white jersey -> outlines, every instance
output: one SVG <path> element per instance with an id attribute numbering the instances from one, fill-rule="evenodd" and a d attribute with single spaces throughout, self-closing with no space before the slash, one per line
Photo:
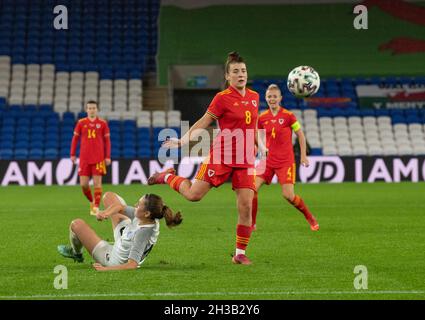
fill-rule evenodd
<path id="1" fill-rule="evenodd" d="M 130 218 L 129 220 L 125 220 L 118 224 L 114 231 L 115 242 L 109 258 L 109 262 L 114 265 L 117 264 L 124 264 L 130 259 L 138 262 L 139 266 L 141 265 L 157 241 L 159 234 L 160 223 L 158 219 L 155 219 L 155 223 L 147 225 L 139 225 L 140 220 L 134 216 L 135 211 L 134 207 L 126 206 L 124 214 Z M 125 204 L 124 200 L 120 197 L 120 201 Z"/>

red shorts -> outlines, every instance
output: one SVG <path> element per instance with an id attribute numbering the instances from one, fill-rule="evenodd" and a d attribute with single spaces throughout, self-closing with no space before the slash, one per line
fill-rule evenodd
<path id="1" fill-rule="evenodd" d="M 247 188 L 256 191 L 255 184 L 255 172 L 254 168 L 245 168 L 231 167 L 227 165 L 221 164 L 213 164 L 206 162 L 201 165 L 199 170 L 195 178 L 209 183 L 215 187 L 217 187 L 221 185 L 229 179 L 230 175 L 232 176 L 232 190 L 236 189 Z"/>
<path id="2" fill-rule="evenodd" d="M 264 171 L 261 175 L 257 176 L 261 178 L 266 181 L 265 182 L 266 184 L 270 184 L 275 174 L 276 174 L 278 178 L 279 184 L 295 184 L 296 174 L 296 167 L 294 162 L 292 165 L 286 165 L 280 168 L 274 168 L 266 167 Z"/>
<path id="3" fill-rule="evenodd" d="M 96 164 L 88 164 L 84 162 L 80 162 L 79 164 L 78 175 L 81 176 L 101 176 L 106 175 L 106 168 L 105 161 L 103 161 Z"/>

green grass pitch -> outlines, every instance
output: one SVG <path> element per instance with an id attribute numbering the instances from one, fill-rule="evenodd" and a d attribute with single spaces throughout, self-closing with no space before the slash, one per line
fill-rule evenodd
<path id="1" fill-rule="evenodd" d="M 281 198 L 279 185 L 261 188 L 259 199 L 258 229 L 252 236 L 247 253 L 254 263 L 250 266 L 232 265 L 230 256 L 234 250 L 237 215 L 235 205 L 235 196 L 229 184 L 213 190 L 199 203 L 190 203 L 166 186 L 104 186 L 104 190 L 117 192 L 133 205 L 142 194 L 149 192 L 161 195 L 172 209 L 182 211 L 184 218 L 183 224 L 175 229 L 168 229 L 162 220 L 159 240 L 140 270 L 100 273 L 91 268 L 92 258 L 85 252 L 85 263 L 79 264 L 58 255 L 56 245 L 68 242 L 68 225 L 73 218 L 84 218 L 105 239 L 113 239 L 110 221 L 98 222 L 88 214 L 88 204 L 78 187 L 39 186 L 31 187 L 10 186 L 1 189 L 0 226 L 0 299 L 235 299 L 425 299 L 425 224 L 424 183 L 374 184 L 340 184 L 297 184 L 296 190 L 317 217 L 321 227 L 320 232 L 311 232 L 302 215 Z M 356 290 L 353 285 L 355 265 L 365 265 L 368 272 L 368 290 Z M 56 290 L 53 285 L 56 275 L 53 271 L 58 264 L 68 268 L 68 289 Z"/>

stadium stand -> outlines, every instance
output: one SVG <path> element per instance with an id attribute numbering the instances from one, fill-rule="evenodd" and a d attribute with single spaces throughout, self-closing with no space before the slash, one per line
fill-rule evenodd
<path id="1" fill-rule="evenodd" d="M 35 0 L 1 1 L 0 21 L 0 159 L 52 159 L 69 156 L 69 148 L 76 119 L 86 116 L 82 109 L 87 100 L 99 100 L 102 116 L 110 121 L 113 133 L 112 154 L 114 158 L 142 156 L 149 157 L 153 154 L 150 111 L 143 111 L 143 86 L 142 79 L 146 71 L 154 71 L 156 67 L 155 59 L 157 47 L 157 21 L 160 5 L 159 0 L 96 0 L 92 1 L 72 0 L 57 1 L 51 0 Z M 68 25 L 72 32 L 65 30 L 55 30 L 52 26 L 52 8 L 60 4 L 71 8 Z M 155 115 L 153 122 L 156 130 L 166 126 L 165 113 L 161 122 Z M 170 125 L 175 126 L 178 112 L 169 115 Z"/>
<path id="2" fill-rule="evenodd" d="M 316 97 L 335 98 L 349 98 L 350 102 L 338 106 L 326 103 L 312 107 L 306 106 L 305 101 L 296 98 L 290 94 L 287 88 L 285 79 L 257 79 L 253 81 L 253 88 L 259 92 L 261 97 L 260 109 L 265 110 L 267 105 L 264 99 L 266 89 L 269 84 L 274 83 L 278 84 L 284 93 L 283 105 L 297 116 L 303 125 L 307 140 L 311 147 L 311 155 L 330 155 L 353 156 L 378 155 L 425 155 L 425 109 L 380 109 L 362 108 L 359 104 L 355 86 L 361 84 L 373 84 L 382 85 L 425 84 L 424 77 L 408 78 L 404 77 L 394 78 L 374 77 L 366 79 L 361 78 L 323 79 Z"/>
<path id="3" fill-rule="evenodd" d="M 81 110 L 87 100 L 99 100 L 102 116 L 108 120 L 111 132 L 113 158 L 140 158 L 156 156 L 159 147 L 158 133 L 166 127 L 173 128 L 179 135 L 181 115 L 180 111 L 143 110 L 143 77 L 147 71 L 155 71 L 158 35 L 157 26 L 160 0 L 64 0 L 59 2 L 54 0 L 18 0 L 0 2 L 0 159 L 54 159 L 69 156 L 69 148 L 75 122 L 86 114 Z M 425 113 L 423 109 L 367 109 L 360 105 L 355 85 L 364 84 L 391 85 L 412 84 L 425 84 L 425 77 L 375 77 L 363 78 L 322 78 L 321 87 L 315 98 L 345 98 L 349 100 L 343 106 L 327 102 L 312 107 L 291 95 L 286 87 L 286 78 L 253 79 L 252 87 L 261 94 L 260 110 L 267 108 L 264 98 L 265 90 L 270 83 L 277 83 L 283 91 L 285 107 L 295 113 L 302 124 L 311 148 L 311 155 L 425 155 L 425 137 L 424 133 Z M 73 32 L 52 29 L 51 9 L 57 4 L 68 5 L 72 4 L 69 25 Z"/>

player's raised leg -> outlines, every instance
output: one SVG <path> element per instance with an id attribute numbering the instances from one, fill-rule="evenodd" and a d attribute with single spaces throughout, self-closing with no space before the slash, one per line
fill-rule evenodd
<path id="1" fill-rule="evenodd" d="M 283 184 L 282 187 L 282 194 L 285 199 L 303 214 L 305 218 L 310 225 L 311 231 L 315 231 L 319 230 L 319 225 L 316 219 L 312 214 L 306 205 L 301 197 L 295 194 L 294 189 L 294 185 L 292 184 Z"/>
<path id="2" fill-rule="evenodd" d="M 125 200 L 115 193 L 108 191 L 106 192 L 105 192 L 103 196 L 103 200 L 104 212 L 111 210 L 114 212 L 122 213 L 122 211 L 124 211 L 127 206 Z M 117 225 L 123 220 L 128 218 L 122 214 L 111 214 L 110 217 L 112 225 L 112 229 L 114 230 Z"/>
<path id="3" fill-rule="evenodd" d="M 212 188 L 211 184 L 205 181 L 200 180 L 196 179 L 193 183 L 188 179 L 176 175 L 174 169 L 170 168 L 160 173 L 156 173 L 149 177 L 148 182 L 149 185 L 160 184 L 167 184 L 173 189 L 179 193 L 188 200 L 193 202 L 200 201 L 208 192 Z"/>
<path id="4" fill-rule="evenodd" d="M 70 227 L 70 232 L 69 237 L 70 241 L 70 245 L 59 245 L 58 250 L 61 255 L 65 257 L 71 258 L 78 262 L 83 262 L 84 259 L 82 253 L 83 248 L 84 246 L 91 255 L 93 250 L 100 241 L 103 241 L 99 237 L 95 232 L 84 220 L 80 219 L 76 219 L 71 222 Z"/>

